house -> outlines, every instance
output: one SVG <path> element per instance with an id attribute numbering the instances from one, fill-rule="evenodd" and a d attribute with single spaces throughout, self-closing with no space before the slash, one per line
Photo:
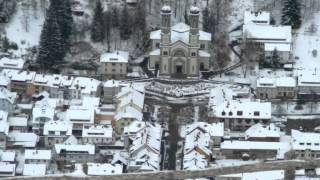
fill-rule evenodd
<path id="1" fill-rule="evenodd" d="M 221 143 L 220 152 L 221 150 L 221 156 L 227 159 L 269 159 L 267 158 L 276 159 L 283 159 L 285 158 L 285 154 L 290 151 L 291 148 L 290 143 L 286 142 L 267 142 L 249 141 L 229 140 Z"/>
<path id="2" fill-rule="evenodd" d="M 161 77 L 186 78 L 197 78 L 201 72 L 209 70 L 210 66 L 209 61 L 210 57 L 210 53 L 208 53 L 209 45 L 211 41 L 211 34 L 200 30 L 199 25 L 200 9 L 195 5 L 191 5 L 189 13 L 190 26 L 181 22 L 171 27 L 171 18 L 172 12 L 171 7 L 165 3 L 160 12 L 161 14 L 161 29 L 150 33 L 150 38 L 152 42 L 152 50 L 149 55 L 150 59 L 148 66 L 149 70 L 155 70 Z"/>
<path id="3" fill-rule="evenodd" d="M 109 145 L 110 144 L 114 144 L 115 142 L 115 137 L 113 129 L 114 128 L 110 125 L 95 125 L 91 126 L 85 126 L 82 132 L 82 136 L 81 139 L 83 144 L 91 144 L 99 146 Z"/>
<path id="4" fill-rule="evenodd" d="M 94 108 L 87 108 L 80 106 L 71 106 L 66 112 L 65 118 L 64 120 L 71 123 L 72 125 L 72 134 L 76 136 L 81 136 L 83 131 L 84 127 L 93 125 L 94 123 L 94 117 L 95 111 L 94 113 Z"/>
<path id="5" fill-rule="evenodd" d="M 87 171 L 87 175 L 92 176 L 102 176 L 118 174 L 122 174 L 123 172 L 123 166 L 119 164 L 115 164 L 99 163 L 87 163 L 88 168 Z"/>
<path id="6" fill-rule="evenodd" d="M 95 120 L 97 123 L 104 124 L 114 124 L 114 117 L 116 113 L 116 105 L 114 104 L 103 104 L 97 108 L 95 112 Z"/>
<path id="7" fill-rule="evenodd" d="M 161 155 L 160 151 L 161 149 L 162 129 L 160 125 L 158 124 L 152 123 L 148 123 L 146 128 L 142 131 L 137 133 L 135 136 L 135 138 L 132 143 L 129 150 L 129 156 L 128 171 L 130 172 L 155 171 L 159 171 L 160 169 L 160 163 Z"/>
<path id="8" fill-rule="evenodd" d="M 71 93 L 72 89 L 71 91 L 70 89 L 73 83 L 74 78 L 70 76 L 65 76 L 54 74 L 53 74 L 49 80 L 47 89 L 50 95 L 50 98 L 66 99 L 67 100 L 72 99 Z"/>
<path id="9" fill-rule="evenodd" d="M 26 149 L 24 154 L 25 164 L 45 164 L 47 168 L 48 167 L 50 163 L 52 155 L 51 154 L 51 150 L 44 150 L 30 149 Z"/>
<path id="10" fill-rule="evenodd" d="M 99 93 L 100 95 L 100 86 L 101 82 L 97 80 L 92 78 L 82 77 L 77 77 L 73 80 L 72 84 L 69 89 L 70 91 L 70 95 L 69 99 L 82 99 L 82 97 L 96 97 Z"/>
<path id="11" fill-rule="evenodd" d="M 130 145 L 131 145 L 137 134 L 137 133 L 142 131 L 147 127 L 147 123 L 146 122 L 135 120 L 137 121 L 134 121 L 127 126 L 124 127 L 124 131 L 123 135 L 124 139 L 125 147 L 128 149 Z"/>
<path id="12" fill-rule="evenodd" d="M 127 73 L 129 56 L 129 52 L 121 51 L 116 51 L 114 52 L 113 52 L 101 54 L 100 59 L 100 73 L 103 77 L 105 79 L 121 79 L 126 77 Z"/>
<path id="13" fill-rule="evenodd" d="M 120 92 L 121 87 L 120 86 L 120 82 L 115 80 L 109 80 L 103 83 L 103 102 L 106 103 L 113 103 L 117 100 L 115 100 L 116 95 Z"/>
<path id="14" fill-rule="evenodd" d="M 0 162 L 0 177 L 6 177 L 15 176 L 16 166 L 16 164 L 12 164 L 5 162 Z"/>
<path id="15" fill-rule="evenodd" d="M 265 60 L 270 62 L 272 60 L 273 56 L 277 55 L 279 59 L 279 63 L 284 64 L 288 63 L 291 59 L 292 43 L 292 30 L 291 26 L 278 26 L 270 25 L 270 12 L 261 12 L 263 11 L 258 12 L 246 11 L 244 15 L 243 38 L 244 42 L 252 42 L 258 45 L 263 49 L 263 53 L 265 57 Z M 274 54 L 276 50 L 276 54 Z"/>
<path id="16" fill-rule="evenodd" d="M 33 133 L 22 133 L 13 131 L 8 134 L 7 143 L 7 147 L 16 147 L 31 148 L 35 148 L 38 142 L 39 142 L 39 136 Z"/>
<path id="17" fill-rule="evenodd" d="M 310 159 L 319 158 L 320 156 L 320 143 L 319 141 L 320 137 L 320 133 L 306 132 L 301 132 L 297 130 L 293 130 L 292 128 L 291 133 L 291 137 L 292 137 L 291 141 L 293 156 L 294 158 L 303 159 Z"/>
<path id="18" fill-rule="evenodd" d="M 0 59 L 0 70 L 5 69 L 22 70 L 24 66 L 25 62 L 26 61 L 20 58 L 14 59 L 10 59 L 6 57 L 4 57 Z"/>
<path id="19" fill-rule="evenodd" d="M 317 72 L 317 68 L 313 69 L 315 70 L 301 70 L 298 74 L 298 84 L 297 82 L 298 90 L 298 96 L 299 98 L 310 99 L 314 99 L 319 97 L 320 93 L 320 73 Z"/>
<path id="20" fill-rule="evenodd" d="M 208 161 L 205 156 L 205 155 L 202 154 L 197 152 L 198 151 L 192 151 L 189 153 L 184 155 L 183 160 L 183 170 L 199 170 L 203 169 L 208 168 Z"/>
<path id="21" fill-rule="evenodd" d="M 34 107 L 32 111 L 32 128 L 33 132 L 37 133 L 42 135 L 43 131 L 44 124 L 49 121 L 54 120 L 55 116 L 55 110 L 57 103 L 58 102 L 54 99 L 50 99 L 46 97 L 40 101 L 36 102 Z"/>
<path id="22" fill-rule="evenodd" d="M 56 121 L 53 120 L 46 122 L 43 129 L 44 141 L 46 147 L 51 147 L 55 144 L 60 144 L 64 142 L 68 137 L 72 135 L 72 125 L 71 123 L 67 121 L 58 120 Z"/>
<path id="23" fill-rule="evenodd" d="M 8 117 L 8 113 L 4 111 L 0 110 L 0 147 L 1 149 L 5 149 L 6 147 L 7 136 L 9 135 L 9 128 Z"/>
<path id="24" fill-rule="evenodd" d="M 269 124 L 271 117 L 271 103 L 269 102 L 252 101 L 250 98 L 237 98 L 235 93 L 232 89 L 224 88 L 216 88 L 211 90 L 208 108 L 209 108 L 208 116 L 210 121 L 217 122 L 224 122 L 225 129 L 229 129 L 232 131 L 244 131 L 253 125 L 258 123 Z"/>
<path id="25" fill-rule="evenodd" d="M 7 69 L 5 69 L 1 71 L 2 75 L 10 79 L 10 90 L 16 92 L 20 95 L 32 96 L 33 94 L 33 85 L 32 83 L 34 78 L 36 74 L 36 72 L 30 71 L 22 71 Z"/>
<path id="26" fill-rule="evenodd" d="M 116 131 L 119 135 L 123 133 L 124 127 L 128 125 L 132 122 L 136 120 L 138 121 L 142 121 L 143 117 L 143 113 L 142 113 L 144 105 L 144 96 L 145 96 L 144 92 L 139 91 L 134 88 L 134 85 L 129 85 L 129 87 L 123 87 L 119 93 L 117 95 L 117 109 L 115 117 L 114 117 L 116 125 Z"/>
<path id="27" fill-rule="evenodd" d="M 4 162 L 13 163 L 16 161 L 16 152 L 14 151 L 1 151 L 0 154 L 0 162 Z"/>
<path id="28" fill-rule="evenodd" d="M 55 144 L 54 147 L 54 151 L 53 156 L 54 160 L 67 163 L 69 164 L 78 163 L 83 163 L 94 162 L 95 156 L 95 145 L 85 144 L 87 145 L 71 144 Z"/>
<path id="29" fill-rule="evenodd" d="M 261 78 L 257 79 L 257 89 L 256 87 L 257 92 L 256 94 L 259 99 L 265 99 L 286 98 L 290 98 L 290 99 L 295 97 L 297 89 L 296 90 L 297 84 L 296 78 L 292 77 L 278 77 L 276 78 Z"/>
<path id="30" fill-rule="evenodd" d="M 16 102 L 17 97 L 17 93 L 15 92 L 11 92 L 7 89 L 3 87 L 0 87 L 0 110 L 7 111 L 7 112 L 11 112 L 13 109 Z"/>
<path id="31" fill-rule="evenodd" d="M 276 126 L 272 123 L 268 125 L 265 125 L 261 123 L 259 123 L 252 126 L 248 129 L 245 132 L 245 139 L 248 141 L 259 141 L 274 142 L 278 142 L 280 141 L 281 131 L 280 133 L 280 128 Z"/>
<path id="32" fill-rule="evenodd" d="M 10 131 L 14 131 L 27 132 L 28 130 L 28 119 L 29 117 L 27 115 L 23 114 L 24 115 L 10 116 L 8 117 L 9 127 L 10 127 L 9 129 Z"/>
<path id="33" fill-rule="evenodd" d="M 46 174 L 46 164 L 24 164 L 23 169 L 23 176 L 45 176 Z"/>

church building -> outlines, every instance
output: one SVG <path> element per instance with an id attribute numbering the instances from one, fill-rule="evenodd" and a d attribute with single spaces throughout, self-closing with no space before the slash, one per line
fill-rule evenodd
<path id="1" fill-rule="evenodd" d="M 149 67 L 150 70 L 156 70 L 158 76 L 168 78 L 198 78 L 202 70 L 203 71 L 208 71 L 210 67 L 209 61 L 210 57 L 208 50 L 211 39 L 211 34 L 203 31 L 199 30 L 199 22 L 200 10 L 195 4 L 190 7 L 189 16 L 189 20 L 190 26 L 184 23 L 179 23 L 171 27 L 171 13 L 172 15 L 171 7 L 166 3 L 161 10 L 162 21 L 161 25 L 161 29 L 151 32 L 150 37 L 152 41 L 152 46 L 153 50 L 150 54 Z"/>

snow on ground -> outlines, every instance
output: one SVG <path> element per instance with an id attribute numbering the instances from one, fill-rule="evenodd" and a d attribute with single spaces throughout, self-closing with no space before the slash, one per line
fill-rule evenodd
<path id="1" fill-rule="evenodd" d="M 37 16 L 34 16 L 34 13 L 31 7 L 30 7 L 28 19 L 28 26 L 25 25 L 26 23 L 23 13 L 21 2 L 19 2 L 17 7 L 17 11 L 14 15 L 10 22 L 6 25 L 5 30 L 7 36 L 9 40 L 14 42 L 18 45 L 19 49 L 13 53 L 18 56 L 25 54 L 26 47 L 27 48 L 38 45 L 43 24 L 44 20 L 44 14 L 39 10 L 39 6 L 37 12 Z M 27 32 L 26 30 L 26 26 L 28 30 Z"/>
<path id="2" fill-rule="evenodd" d="M 253 0 L 233 0 L 231 6 L 231 14 L 229 17 L 230 24 L 229 29 L 229 31 L 243 24 L 244 14 L 245 11 L 248 10 L 253 10 Z"/>
<path id="3" fill-rule="evenodd" d="M 320 52 L 320 29 L 319 31 L 320 25 L 320 13 L 316 13 L 311 19 L 307 20 L 303 20 L 303 23 L 301 27 L 298 31 L 293 37 L 294 41 L 293 52 L 293 58 L 297 60 L 296 61 L 295 68 L 299 70 L 302 69 L 310 69 L 319 68 L 320 66 L 320 58 L 319 60 Z M 317 56 L 313 56 L 313 51 L 316 50 L 317 52 Z M 310 33 L 311 29 L 314 29 L 315 33 Z M 310 28 L 312 23 L 314 23 L 314 28 Z"/>
<path id="4" fill-rule="evenodd" d="M 245 161 L 237 159 L 225 159 L 223 160 L 216 160 L 216 164 L 218 167 L 222 167 L 237 166 L 249 164 L 253 164 L 261 162 L 263 160 L 255 160 Z"/>

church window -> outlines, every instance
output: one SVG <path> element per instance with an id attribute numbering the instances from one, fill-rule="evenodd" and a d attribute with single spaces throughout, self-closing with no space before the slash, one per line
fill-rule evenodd
<path id="1" fill-rule="evenodd" d="M 166 65 L 164 65 L 164 71 L 166 71 Z"/>
<path id="2" fill-rule="evenodd" d="M 194 72 L 194 68 L 195 69 L 193 65 L 192 67 L 192 71 Z"/>
<path id="3" fill-rule="evenodd" d="M 184 57 L 185 55 L 183 51 L 181 50 L 179 50 L 175 52 L 174 55 L 175 56 Z"/>
<path id="4" fill-rule="evenodd" d="M 160 47 L 160 43 L 156 43 L 156 48 L 159 48 Z"/>
<path id="5" fill-rule="evenodd" d="M 163 55 L 167 56 L 168 54 L 168 52 L 167 51 L 163 51 Z"/>
<path id="6" fill-rule="evenodd" d="M 192 51 L 191 56 L 195 57 L 193 56 L 196 56 L 196 54 L 197 53 L 193 52 Z"/>
<path id="7" fill-rule="evenodd" d="M 200 44 L 200 48 L 203 49 L 205 49 L 205 44 Z"/>

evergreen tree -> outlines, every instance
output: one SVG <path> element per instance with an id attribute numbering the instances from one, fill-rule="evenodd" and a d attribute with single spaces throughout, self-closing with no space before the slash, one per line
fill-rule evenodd
<path id="1" fill-rule="evenodd" d="M 299 0 L 286 0 L 283 2 L 282 15 L 281 24 L 284 25 L 291 25 L 293 29 L 294 28 L 299 28 L 301 24 L 300 4 Z"/>
<path id="2" fill-rule="evenodd" d="M 115 7 L 112 7 L 111 13 L 112 15 L 111 14 L 112 27 L 115 28 L 119 27 L 118 9 L 114 6 Z"/>
<path id="3" fill-rule="evenodd" d="M 130 18 L 127 6 L 125 5 L 122 11 L 120 25 L 120 38 L 123 40 L 127 40 L 129 39 L 132 32 L 131 33 L 130 24 Z"/>
<path id="4" fill-rule="evenodd" d="M 205 7 L 205 8 L 202 13 L 202 21 L 203 29 L 205 32 L 209 32 L 210 31 L 209 18 L 209 12 L 208 7 Z"/>
<path id="5" fill-rule="evenodd" d="M 134 30 L 138 37 L 139 42 L 140 41 L 143 34 L 146 34 L 146 28 L 147 30 L 146 23 L 146 12 L 145 1 L 143 0 L 141 0 L 137 6 L 136 11 L 135 9 L 134 20 Z"/>
<path id="6" fill-rule="evenodd" d="M 41 70 L 49 70 L 47 69 L 53 70 L 55 66 L 63 63 L 64 51 L 62 38 L 59 26 L 57 20 L 56 14 L 52 8 L 49 8 L 44 24 L 41 34 L 39 49 L 39 55 L 38 53 L 37 61 L 40 66 Z"/>
<path id="7" fill-rule="evenodd" d="M 57 22 L 61 33 L 61 38 L 63 43 L 63 47 L 65 51 L 64 54 L 70 49 L 70 47 L 71 41 L 70 43 L 71 38 L 73 23 L 73 19 L 72 15 L 71 4 L 70 0 L 51 0 L 50 3 L 50 9 L 51 7 L 56 15 Z"/>
<path id="8" fill-rule="evenodd" d="M 96 6 L 94 10 L 94 16 L 93 21 L 91 27 L 91 39 L 95 42 L 102 42 L 104 40 L 105 36 L 104 25 L 103 12 L 103 8 L 101 3 L 100 0 L 98 0 Z"/>
<path id="9" fill-rule="evenodd" d="M 105 36 L 107 41 L 108 47 L 108 52 L 110 49 L 111 33 L 111 25 L 112 27 L 111 20 L 111 11 L 106 11 L 104 15 L 104 24 Z"/>
<path id="10" fill-rule="evenodd" d="M 3 42 L 3 51 L 6 52 L 9 50 L 10 44 L 8 39 L 5 35 L 4 37 Z"/>
<path id="11" fill-rule="evenodd" d="M 272 52 L 271 62 L 271 66 L 274 68 L 278 68 L 279 66 L 280 61 L 280 57 L 278 53 L 277 49 L 274 49 L 273 54 Z"/>
<path id="12" fill-rule="evenodd" d="M 185 9 L 184 17 L 185 23 L 186 24 L 190 25 L 189 24 L 189 19 L 187 9 Z"/>

